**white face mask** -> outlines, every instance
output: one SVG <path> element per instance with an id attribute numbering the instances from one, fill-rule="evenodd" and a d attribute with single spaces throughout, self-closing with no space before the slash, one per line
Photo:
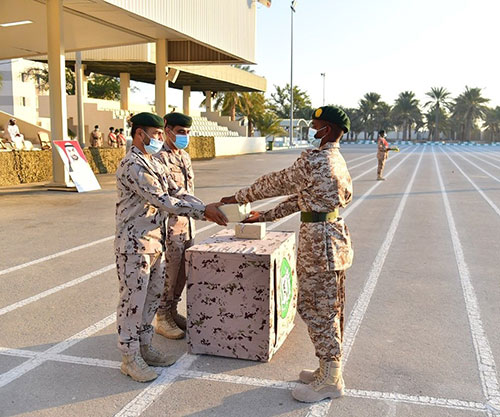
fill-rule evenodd
<path id="1" fill-rule="evenodd" d="M 309 128 L 309 132 L 313 134 L 314 139 L 311 142 L 313 146 L 318 147 L 319 147 L 320 144 L 322 140 L 326 135 L 323 136 L 319 138 L 317 136 L 318 132 L 319 132 L 325 129 L 328 126 L 325 126 L 317 130 L 313 128 Z"/>

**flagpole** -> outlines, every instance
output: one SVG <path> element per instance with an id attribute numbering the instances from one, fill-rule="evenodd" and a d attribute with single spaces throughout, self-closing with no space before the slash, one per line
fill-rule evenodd
<path id="1" fill-rule="evenodd" d="M 290 80 L 290 124 L 289 128 L 290 138 L 290 146 L 294 146 L 293 133 L 293 108 L 294 104 L 293 81 L 293 17 L 295 12 L 296 0 L 292 0 L 290 5 L 291 11 L 291 57 Z"/>

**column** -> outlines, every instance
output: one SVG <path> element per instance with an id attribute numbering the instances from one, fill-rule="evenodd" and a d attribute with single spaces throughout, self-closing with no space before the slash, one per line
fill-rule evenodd
<path id="1" fill-rule="evenodd" d="M 77 100 L 77 114 L 78 136 L 79 142 L 82 147 L 90 145 L 88 136 L 86 138 L 85 129 L 84 112 L 83 91 L 84 87 L 83 86 L 84 70 L 85 66 L 82 65 L 81 56 L 81 52 L 77 51 L 76 54 L 75 73 L 76 77 L 76 81 L 75 85 Z"/>
<path id="2" fill-rule="evenodd" d="M 156 42 L 156 68 L 155 91 L 155 105 L 156 113 L 161 116 L 167 113 L 167 92 L 168 82 L 166 78 L 167 54 L 167 43 L 166 39 L 158 39 Z"/>
<path id="3" fill-rule="evenodd" d="M 120 73 L 120 108 L 123 110 L 129 110 L 129 105 L 130 83 L 130 73 Z"/>
<path id="4" fill-rule="evenodd" d="M 183 113 L 187 115 L 191 114 L 190 113 L 190 102 L 191 86 L 183 86 Z"/>
<path id="5" fill-rule="evenodd" d="M 212 92 L 210 91 L 206 91 L 205 94 L 206 98 L 205 100 L 206 112 L 211 112 L 212 110 Z"/>
<path id="6" fill-rule="evenodd" d="M 47 20 L 47 35 L 49 76 L 50 90 L 49 95 L 51 127 L 51 140 L 63 140 L 67 139 L 67 119 L 65 69 L 64 43 L 63 26 L 62 22 L 63 18 L 63 13 L 62 0 L 46 0 Z M 53 185 L 68 187 L 73 185 L 69 177 L 69 174 L 58 154 L 57 150 L 54 145 L 52 148 L 53 170 Z"/>

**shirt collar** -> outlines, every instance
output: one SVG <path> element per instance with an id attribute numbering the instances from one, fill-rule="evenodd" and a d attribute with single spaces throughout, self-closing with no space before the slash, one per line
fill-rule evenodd
<path id="1" fill-rule="evenodd" d="M 320 150 L 329 149 L 340 148 L 340 144 L 337 140 L 337 142 L 328 142 L 319 148 Z"/>

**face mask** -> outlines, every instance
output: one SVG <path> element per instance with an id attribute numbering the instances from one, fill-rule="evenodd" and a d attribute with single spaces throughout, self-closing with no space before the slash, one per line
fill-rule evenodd
<path id="1" fill-rule="evenodd" d="M 176 148 L 179 149 L 184 149 L 188 146 L 189 142 L 189 135 L 176 135 L 175 143 L 174 143 Z"/>
<path id="2" fill-rule="evenodd" d="M 157 153 L 162 149 L 163 145 L 163 141 L 150 137 L 150 143 L 147 145 L 144 144 L 145 151 L 149 154 L 152 155 Z"/>
<path id="3" fill-rule="evenodd" d="M 321 139 L 313 139 L 311 142 L 312 146 L 315 147 L 319 147 L 321 143 Z"/>

